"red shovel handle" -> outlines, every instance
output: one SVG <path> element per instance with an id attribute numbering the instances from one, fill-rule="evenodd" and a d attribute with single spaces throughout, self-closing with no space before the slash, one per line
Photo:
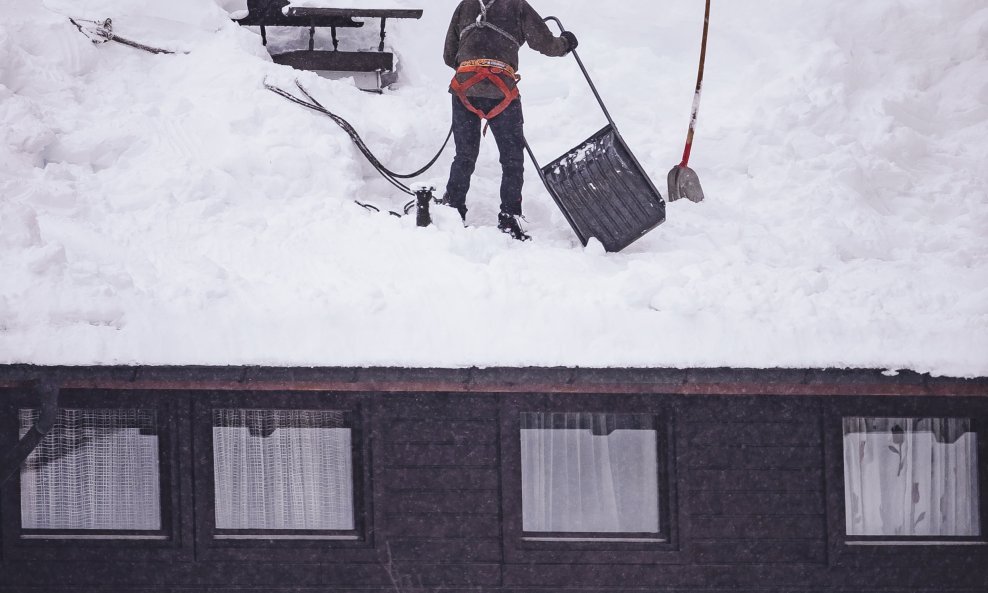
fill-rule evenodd
<path id="1" fill-rule="evenodd" d="M 682 167 L 687 167 L 690 154 L 697 120 L 702 89 L 702 82 L 705 62 L 709 25 L 709 20 L 711 0 L 706 0 L 706 4 L 703 31 L 701 51 L 698 74 L 691 116 L 687 138 L 682 161 L 679 166 Z"/>

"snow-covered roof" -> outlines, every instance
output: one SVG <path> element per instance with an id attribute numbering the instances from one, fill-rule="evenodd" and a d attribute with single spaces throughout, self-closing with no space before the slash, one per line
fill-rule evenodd
<path id="1" fill-rule="evenodd" d="M 358 207 L 355 199 L 398 210 L 406 198 L 382 181 L 335 123 L 264 90 L 264 79 L 290 88 L 298 75 L 323 103 L 353 123 L 383 162 L 400 171 L 417 169 L 437 150 L 449 125 L 448 71 L 440 57 L 453 1 L 388 0 L 388 6 L 426 9 L 422 20 L 390 23 L 388 40 L 400 57 L 400 82 L 382 96 L 273 64 L 257 33 L 229 22 L 229 12 L 245 8 L 244 0 L 46 0 L 37 3 L 0 0 L 0 316 L 0 363 L 466 367 L 479 366 L 890 368 L 959 376 L 988 376 L 988 56 L 987 15 L 980 0 L 956 1 L 935 11 L 909 11 L 888 3 L 792 1 L 763 11 L 744 3 L 714 3 L 704 93 L 691 165 L 704 183 L 705 203 L 669 203 L 666 223 L 618 255 L 580 244 L 528 165 L 524 208 L 534 242 L 521 244 L 495 230 L 500 170 L 493 138 L 486 138 L 469 198 L 468 229 L 447 218 L 430 228 Z M 625 0 L 618 18 L 601 19 L 599 3 L 530 0 L 543 15 L 556 14 L 579 37 L 581 54 L 629 145 L 660 188 L 670 167 L 680 160 L 692 98 L 703 3 Z M 527 138 L 544 162 L 555 158 L 600 128 L 604 121 L 575 63 L 522 50 L 521 69 Z M 117 34 L 180 53 L 156 56 L 114 43 L 93 45 L 66 17 L 112 18 Z M 307 30 L 272 29 L 268 50 L 305 47 Z M 340 31 L 341 49 L 377 47 L 379 30 Z M 443 188 L 451 153 L 421 180 Z"/>

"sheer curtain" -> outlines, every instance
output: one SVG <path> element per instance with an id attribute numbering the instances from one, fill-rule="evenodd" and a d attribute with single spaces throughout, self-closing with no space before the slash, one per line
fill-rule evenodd
<path id="1" fill-rule="evenodd" d="M 527 532 L 659 533 L 657 441 L 654 418 L 646 415 L 574 413 L 522 413 L 521 437 L 523 530 Z"/>
<path id="2" fill-rule="evenodd" d="M 873 536 L 979 536 L 979 531 L 977 435 L 972 431 L 971 420 L 956 418 L 843 418 L 846 527 L 848 535 Z"/>
<path id="3" fill-rule="evenodd" d="M 155 412 L 151 410 L 123 409 L 60 409 L 54 426 L 22 466 L 20 475 L 21 489 L 21 524 L 24 529 L 59 530 L 157 530 L 161 528 L 159 450 Z M 39 410 L 21 409 L 19 413 L 19 432 L 22 437 L 37 422 Z"/>
<path id="4" fill-rule="evenodd" d="M 351 432 L 346 412 L 336 411 L 222 409 L 213 411 L 213 439 L 216 527 L 220 529 L 296 530 L 349 530 L 354 529 Z"/>

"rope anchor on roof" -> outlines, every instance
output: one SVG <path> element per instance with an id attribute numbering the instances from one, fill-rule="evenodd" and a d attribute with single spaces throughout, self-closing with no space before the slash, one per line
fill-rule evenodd
<path id="1" fill-rule="evenodd" d="M 114 33 L 112 19 L 108 18 L 101 20 L 78 19 L 70 17 L 69 20 L 81 33 L 91 40 L 93 44 L 99 45 L 109 41 L 113 41 L 154 54 L 174 54 L 175 52 L 141 43 L 119 36 Z"/>

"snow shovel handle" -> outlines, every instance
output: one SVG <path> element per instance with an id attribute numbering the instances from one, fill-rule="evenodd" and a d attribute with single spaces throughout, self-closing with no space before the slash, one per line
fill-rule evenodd
<path id="1" fill-rule="evenodd" d="M 706 0 L 706 5 L 700 59 L 696 86 L 687 138 L 682 161 L 679 166 L 684 168 L 688 166 L 688 162 L 691 150 L 698 114 L 702 90 L 702 84 L 704 68 L 708 35 L 710 8 L 711 0 Z"/>
<path id="2" fill-rule="evenodd" d="M 607 120 L 612 127 L 617 128 L 602 99 L 585 66 L 575 49 L 572 49 L 570 52 L 576 60 L 592 91 Z M 547 22 L 554 21 L 562 32 L 567 30 L 559 19 L 554 16 L 549 16 L 542 19 Z"/>

